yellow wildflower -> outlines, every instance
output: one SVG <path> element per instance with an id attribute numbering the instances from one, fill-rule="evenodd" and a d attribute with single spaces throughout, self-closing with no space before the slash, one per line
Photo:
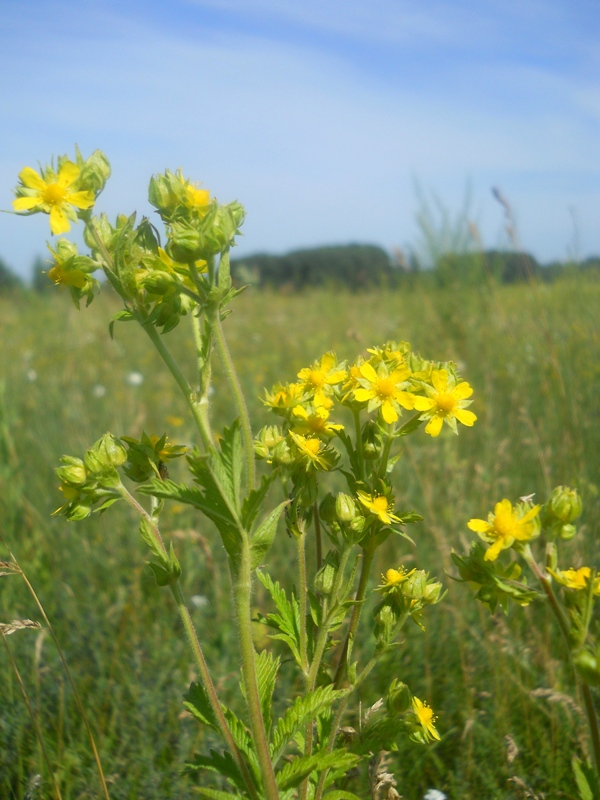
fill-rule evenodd
<path id="1" fill-rule="evenodd" d="M 391 568 L 386 571 L 381 577 L 383 582 L 380 588 L 387 589 L 396 587 L 402 584 L 410 576 L 415 572 L 415 568 L 409 571 L 404 567 L 402 566 L 397 569 Z"/>
<path id="2" fill-rule="evenodd" d="M 456 378 L 445 369 L 432 370 L 431 379 L 433 385 L 422 384 L 428 397 L 416 396 L 414 402 L 414 409 L 424 412 L 420 418 L 429 420 L 424 432 L 434 437 L 439 435 L 444 421 L 457 434 L 456 420 L 469 427 L 473 425 L 477 418 L 473 412 L 464 409 L 473 402 L 467 399 L 472 395 L 473 391 L 469 384 L 463 381 L 456 383 Z"/>
<path id="3" fill-rule="evenodd" d="M 333 437 L 338 431 L 343 430 L 344 425 L 328 422 L 329 412 L 322 406 L 316 406 L 309 410 L 298 404 L 293 410 L 293 415 L 301 421 L 292 429 L 295 433 L 303 435 Z"/>
<path id="4" fill-rule="evenodd" d="M 413 409 L 415 402 L 415 396 L 405 390 L 408 385 L 407 379 L 410 375 L 410 370 L 406 367 L 395 368 L 390 372 L 385 363 L 381 361 L 376 371 L 371 363 L 365 362 L 359 368 L 360 375 L 358 378 L 359 388 L 354 390 L 354 398 L 359 402 L 368 402 L 367 408 L 369 412 L 379 408 L 385 422 L 389 424 L 396 422 L 401 412 L 400 407 L 407 409 Z"/>
<path id="5" fill-rule="evenodd" d="M 33 213 L 39 211 L 49 214 L 51 231 L 54 235 L 68 232 L 70 228 L 70 221 L 76 221 L 77 217 L 72 207 L 87 209 L 93 206 L 95 199 L 94 193 L 90 191 L 73 191 L 72 187 L 80 175 L 80 167 L 70 161 L 64 160 L 56 174 L 52 167 L 47 167 L 41 175 L 30 167 L 25 167 L 18 176 L 22 185 L 17 188 L 17 198 L 12 202 L 16 212 L 25 211 Z"/>
<path id="6" fill-rule="evenodd" d="M 359 490 L 357 496 L 362 505 L 379 518 L 380 521 L 389 526 L 393 522 L 401 522 L 400 518 L 392 513 L 394 509 L 394 504 L 388 500 L 387 496 L 381 495 L 371 495 Z"/>
<path id="7" fill-rule="evenodd" d="M 496 560 L 502 550 L 509 548 L 517 541 L 524 542 L 532 539 L 539 535 L 539 522 L 536 518 L 540 510 L 540 505 L 535 506 L 524 513 L 524 509 L 518 506 L 513 510 L 512 505 L 508 499 L 504 499 L 495 505 L 494 512 L 488 515 L 488 521 L 480 519 L 470 519 L 467 526 L 479 535 L 481 539 L 493 545 L 485 553 L 484 559 L 491 561 Z"/>
<path id="8" fill-rule="evenodd" d="M 570 589 L 578 591 L 585 589 L 591 577 L 591 569 L 585 566 L 578 569 L 570 568 L 564 571 L 558 570 L 553 570 L 549 569 L 548 572 L 562 585 Z M 595 577 L 593 592 L 596 595 L 600 595 L 600 577 Z"/>
<path id="9" fill-rule="evenodd" d="M 313 403 L 317 406 L 321 405 L 327 408 L 331 407 L 332 403 L 330 396 L 333 392 L 333 387 L 345 380 L 347 373 L 345 369 L 339 367 L 334 352 L 328 352 L 323 355 L 320 361 L 315 361 L 312 366 L 301 370 L 297 375 L 304 390 L 313 396 Z"/>
<path id="10" fill-rule="evenodd" d="M 277 412 L 285 412 L 290 411 L 296 407 L 302 400 L 305 392 L 303 385 L 298 383 L 283 385 L 278 383 L 273 389 L 271 393 L 265 390 L 265 397 L 264 404 L 270 407 Z"/>
<path id="11" fill-rule="evenodd" d="M 427 704 L 416 697 L 412 697 L 412 709 L 420 724 L 427 740 L 440 740 L 440 736 L 436 729 L 434 724 L 437 718 L 435 716 L 432 709 Z"/>
<path id="12" fill-rule="evenodd" d="M 321 467 L 324 471 L 330 469 L 330 464 L 325 457 L 325 445 L 317 438 L 308 437 L 290 432 L 290 435 L 300 454 L 310 465 Z"/>

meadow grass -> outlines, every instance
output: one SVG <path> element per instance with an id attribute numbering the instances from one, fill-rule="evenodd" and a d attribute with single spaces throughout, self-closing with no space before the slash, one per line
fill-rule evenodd
<path id="1" fill-rule="evenodd" d="M 226 322 L 229 343 L 249 404 L 255 430 L 271 421 L 259 398 L 263 387 L 294 379 L 299 370 L 331 348 L 342 359 L 388 339 L 406 340 L 425 357 L 456 360 L 475 392 L 476 427 L 432 440 L 421 432 L 408 440 L 396 481 L 399 505 L 416 509 L 426 520 L 411 529 L 416 548 L 397 538 L 380 548 L 377 573 L 393 564 L 424 565 L 443 580 L 449 594 L 428 616 L 426 631 L 410 630 L 405 647 L 381 665 L 361 692 L 365 707 L 383 695 L 393 673 L 436 708 L 442 741 L 425 749 L 408 742 L 391 758 L 403 797 L 415 800 L 433 785 L 453 798 L 519 798 L 529 789 L 541 797 L 577 797 L 569 760 L 585 748 L 585 721 L 577 704 L 570 701 L 575 679 L 562 660 L 562 644 L 543 603 L 492 618 L 465 586 L 452 582 L 451 550 L 465 551 L 471 538 L 465 521 L 484 516 L 497 500 L 535 493 L 543 500 L 556 484 L 576 485 L 584 499 L 583 534 L 570 543 L 572 563 L 598 563 L 598 494 L 600 490 L 600 376 L 600 281 L 590 275 L 545 284 L 439 289 L 418 281 L 401 289 L 352 294 L 335 289 L 292 294 L 248 291 Z M 105 322 L 119 305 L 108 290 L 90 309 L 77 312 L 62 293 L 0 298 L 0 333 L 3 355 L 0 376 L 0 530 L 40 596 L 64 649 L 93 724 L 112 799 L 191 798 L 194 782 L 180 775 L 182 764 L 210 736 L 182 711 L 181 697 L 196 674 L 172 604 L 159 597 L 135 523 L 124 508 L 74 525 L 49 515 L 61 503 L 53 470 L 64 453 L 79 454 L 106 431 L 133 436 L 167 432 L 171 441 L 187 443 L 194 433 L 182 399 L 137 326 L 118 323 L 111 342 Z M 86 734 L 53 644 L 45 632 L 22 631 L 8 640 L 19 667 L 64 798 L 98 797 L 98 781 Z M 177 546 L 192 612 L 225 701 L 235 704 L 237 670 L 226 560 L 211 523 L 175 505 L 166 534 Z M 23 799 L 34 775 L 46 776 L 41 797 L 51 796 L 46 767 L 6 652 L 0 648 L 0 797 Z M 37 616 L 33 601 L 16 575 L 0 582 L 0 621 Z M 225 383 L 217 371 L 214 401 L 217 428 L 235 413 Z M 269 556 L 281 574 L 294 557 L 294 548 L 282 532 Z M 170 346 L 192 368 L 194 354 L 186 343 L 185 321 L 168 336 Z M 267 597 L 257 592 L 257 609 L 267 608 Z"/>

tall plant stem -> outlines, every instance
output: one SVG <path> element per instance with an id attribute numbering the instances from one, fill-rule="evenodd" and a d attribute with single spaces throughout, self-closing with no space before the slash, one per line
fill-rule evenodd
<path id="1" fill-rule="evenodd" d="M 359 474 L 357 477 L 361 480 L 364 480 L 365 475 L 364 452 L 360 420 L 360 412 L 356 409 L 353 413 L 353 416 L 355 425 L 356 445 L 356 451 L 358 456 Z"/>
<path id="2" fill-rule="evenodd" d="M 169 585 L 174 598 L 190 644 L 207 696 L 221 733 L 228 746 L 245 781 L 251 796 L 257 800 L 256 788 L 243 758 L 234 740 L 225 717 L 196 632 L 184 598 L 180 583 L 177 581 Z M 168 553 L 156 522 L 122 485 L 120 491 L 122 496 L 139 514 L 145 518 L 151 531 L 157 546 L 168 559 Z"/>
<path id="3" fill-rule="evenodd" d="M 347 665 L 348 653 L 350 644 L 356 633 L 362 608 L 362 602 L 365 597 L 371 568 L 375 553 L 375 548 L 363 549 L 363 559 L 357 592 L 355 599 L 357 603 L 353 608 L 348 629 L 342 650 L 339 659 L 334 678 L 334 688 L 339 689 L 343 680 Z"/>
<path id="4" fill-rule="evenodd" d="M 251 598 L 251 552 L 249 538 L 245 536 L 236 564 L 230 561 L 241 656 L 241 668 L 252 733 L 263 782 L 264 793 L 266 800 L 278 800 L 279 796 L 262 713 L 256 672 L 255 653 L 252 637 Z"/>
<path id="5" fill-rule="evenodd" d="M 316 571 L 320 570 L 322 566 L 322 534 L 318 502 L 315 500 L 313 514 L 315 531 L 316 547 Z"/>
<path id="6" fill-rule="evenodd" d="M 41 732 L 32 707 L 31 706 L 27 692 L 5 634 L 3 632 L 1 636 L 7 651 L 12 668 L 20 688 L 21 693 L 31 719 L 34 730 L 42 751 L 44 761 L 49 772 L 54 788 L 57 800 L 62 800 L 62 796 L 51 765 L 49 759 Z"/>
<path id="7" fill-rule="evenodd" d="M 299 633 L 300 655 L 303 673 L 307 680 L 309 670 L 307 652 L 307 633 L 306 624 L 307 602 L 307 582 L 306 559 L 306 550 L 305 546 L 306 538 L 306 532 L 300 535 L 295 537 L 297 542 L 298 572 L 299 616 Z"/>
<path id="8" fill-rule="evenodd" d="M 569 655 L 571 652 L 571 646 L 569 624 L 552 588 L 550 579 L 539 567 L 529 547 L 523 551 L 523 556 L 538 579 L 553 611 L 568 648 Z M 600 776 L 600 730 L 598 722 L 598 718 L 589 684 L 576 672 L 576 677 L 581 689 L 585 708 L 597 775 Z"/>
<path id="9" fill-rule="evenodd" d="M 221 324 L 220 312 L 217 307 L 212 313 L 210 319 L 211 328 L 215 338 L 216 347 L 224 367 L 227 379 L 234 397 L 240 419 L 246 464 L 246 481 L 248 494 L 255 486 L 255 465 L 253 439 L 249 416 L 241 386 L 227 344 Z"/>

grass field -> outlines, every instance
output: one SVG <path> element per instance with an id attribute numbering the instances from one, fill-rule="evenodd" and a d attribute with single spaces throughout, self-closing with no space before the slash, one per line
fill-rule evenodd
<path id="1" fill-rule="evenodd" d="M 363 704 L 375 702 L 395 674 L 436 709 L 442 741 L 426 748 L 407 742 L 392 759 L 402 797 L 415 800 L 433 786 L 455 800 L 532 797 L 578 798 L 570 767 L 571 755 L 585 752 L 585 721 L 577 704 L 570 701 L 575 679 L 561 659 L 562 644 L 542 603 L 491 618 L 466 586 L 452 582 L 451 549 L 464 552 L 472 536 L 465 526 L 468 518 L 484 516 L 497 500 L 534 493 L 543 499 L 556 484 L 576 485 L 584 498 L 583 533 L 569 545 L 573 564 L 599 562 L 600 420 L 600 281 L 592 274 L 548 284 L 436 289 L 420 282 L 400 290 L 353 295 L 335 290 L 290 295 L 248 291 L 225 323 L 230 346 L 249 400 L 256 430 L 270 420 L 260 400 L 261 387 L 295 379 L 297 371 L 331 348 L 343 359 L 387 339 L 408 340 L 424 357 L 455 360 L 475 391 L 473 408 L 479 419 L 474 428 L 432 439 L 421 432 L 407 439 L 396 494 L 426 518 L 410 531 L 418 546 L 388 542 L 380 551 L 381 565 L 418 563 L 442 578 L 449 594 L 429 615 L 426 633 L 412 628 L 405 649 L 379 667 L 363 694 Z M 118 306 L 108 291 L 90 308 L 77 313 L 66 294 L 55 293 L 0 298 L 0 496 L 1 532 L 34 585 L 55 628 L 85 702 L 114 800 L 151 800 L 194 797 L 193 782 L 180 776 L 183 761 L 205 744 L 203 731 L 182 711 L 181 698 L 195 672 L 171 600 L 161 595 L 145 565 L 145 548 L 127 511 L 117 507 L 105 516 L 74 524 L 49 515 L 61 503 L 53 470 L 62 454 L 79 455 L 106 431 L 133 436 L 167 432 L 172 441 L 187 443 L 193 435 L 182 398 L 135 325 L 117 324 L 115 342 L 108 337 L 107 322 Z M 85 731 L 50 637 L 43 632 L 22 631 L 9 638 L 65 798 L 98 798 L 98 782 Z M 229 617 L 229 578 L 218 538 L 208 522 L 174 506 L 167 534 L 177 546 L 195 621 L 226 701 L 235 696 L 237 663 Z M 29 780 L 46 769 L 6 651 L 0 647 L 0 798 L 25 798 Z M 29 594 L 15 576 L 0 581 L 0 621 L 40 617 Z M 271 553 L 272 572 L 284 573 L 295 552 L 283 532 Z M 217 428 L 231 418 L 234 408 L 217 373 L 214 401 Z M 193 365 L 184 324 L 167 336 L 171 348 Z M 52 796 L 47 783 L 39 797 Z M 258 592 L 257 607 L 268 601 Z"/>

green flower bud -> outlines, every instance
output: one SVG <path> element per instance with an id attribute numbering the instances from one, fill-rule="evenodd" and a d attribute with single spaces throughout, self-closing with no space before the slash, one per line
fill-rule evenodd
<path id="1" fill-rule="evenodd" d="M 273 449 L 272 454 L 272 459 L 274 464 L 279 465 L 288 466 L 294 463 L 295 458 L 286 440 L 282 439 Z"/>
<path id="2" fill-rule="evenodd" d="M 86 453 L 84 459 L 84 463 L 86 467 L 90 472 L 95 473 L 101 472 L 110 467 L 116 467 L 122 465 L 127 459 L 127 452 L 125 447 L 111 434 L 107 433 L 90 448 Z"/>
<path id="3" fill-rule="evenodd" d="M 577 531 L 576 525 L 568 524 L 560 524 L 553 526 L 553 530 L 558 538 L 567 541 L 571 539 L 576 535 Z"/>
<path id="4" fill-rule="evenodd" d="M 151 294 L 164 295 L 175 288 L 179 287 L 179 283 L 175 277 L 164 271 L 157 270 L 148 272 L 143 278 L 141 282 L 146 290 Z"/>
<path id="5" fill-rule="evenodd" d="M 160 175 L 154 175 L 150 180 L 148 195 L 148 199 L 151 205 L 162 211 L 170 211 L 178 204 L 179 200 L 175 192 L 173 191 L 172 174 L 168 172 L 166 174 Z"/>
<path id="6" fill-rule="evenodd" d="M 426 573 L 422 570 L 415 570 L 407 579 L 404 583 L 401 584 L 402 594 L 409 599 L 419 600 L 424 598 L 427 590 L 427 578 Z"/>
<path id="7" fill-rule="evenodd" d="M 381 437 L 378 431 L 377 425 L 372 421 L 368 421 L 363 427 L 362 431 L 363 453 L 365 459 L 372 460 L 376 459 L 381 455 L 382 447 Z"/>
<path id="8" fill-rule="evenodd" d="M 337 571 L 336 565 L 327 559 L 315 576 L 313 585 L 315 592 L 327 596 L 331 594 L 333 587 Z"/>
<path id="9" fill-rule="evenodd" d="M 568 487 L 558 486 L 553 491 L 548 504 L 550 512 L 559 519 L 563 523 L 570 523 L 582 513 L 582 502 L 577 490 Z"/>
<path id="10" fill-rule="evenodd" d="M 324 496 L 319 507 L 319 513 L 321 520 L 329 524 L 337 520 L 337 510 L 336 500 L 330 492 Z"/>
<path id="11" fill-rule="evenodd" d="M 83 164 L 78 180 L 78 185 L 81 190 L 88 190 L 97 194 L 102 191 L 111 173 L 110 163 L 104 153 L 99 150 L 95 150 L 87 160 Z"/>
<path id="12" fill-rule="evenodd" d="M 351 530 L 356 533 L 362 533 L 365 527 L 366 521 L 364 517 L 359 515 L 357 516 L 351 521 L 350 526 Z"/>
<path id="13" fill-rule="evenodd" d="M 581 650 L 574 659 L 574 664 L 577 671 L 583 678 L 584 680 L 593 685 L 600 685 L 600 668 L 596 656 L 586 650 Z"/>
<path id="14" fill-rule="evenodd" d="M 406 684 L 394 678 L 388 690 L 386 701 L 386 705 L 389 712 L 395 715 L 400 715 L 407 711 L 411 704 L 411 694 Z"/>
<path id="15" fill-rule="evenodd" d="M 269 449 L 273 449 L 283 438 L 282 434 L 278 426 L 266 426 L 261 432 L 260 438 Z"/>
<path id="16" fill-rule="evenodd" d="M 56 473 L 60 480 L 66 484 L 78 485 L 82 485 L 86 482 L 87 474 L 83 461 L 80 459 L 68 456 L 64 456 L 60 460 L 66 466 L 55 469 Z"/>
<path id="17" fill-rule="evenodd" d="M 337 519 L 341 522 L 351 522 L 357 516 L 357 510 L 353 498 L 343 493 L 339 493 L 335 502 L 335 508 Z"/>
<path id="18" fill-rule="evenodd" d="M 255 440 L 253 444 L 254 453 L 256 458 L 261 459 L 265 459 L 270 455 L 270 450 L 268 446 L 259 440 Z"/>
<path id="19" fill-rule="evenodd" d="M 438 602 L 443 588 L 441 583 L 433 581 L 426 584 L 425 590 L 423 598 L 426 603 L 430 604 L 434 604 Z"/>

